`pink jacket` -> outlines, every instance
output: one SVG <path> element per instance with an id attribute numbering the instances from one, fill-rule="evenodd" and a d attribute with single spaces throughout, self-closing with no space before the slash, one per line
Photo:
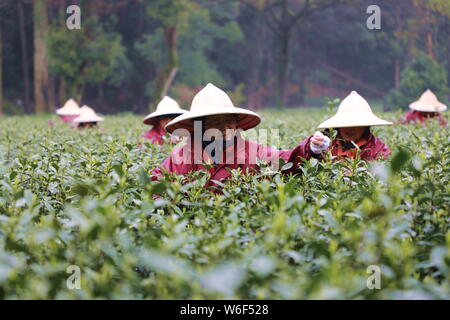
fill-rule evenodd
<path id="1" fill-rule="evenodd" d="M 77 115 L 62 115 L 64 116 L 60 116 L 60 119 L 65 123 L 72 123 L 74 119 L 78 117 Z"/>
<path id="2" fill-rule="evenodd" d="M 424 117 L 424 112 L 422 112 L 414 110 L 409 110 L 404 116 L 401 122 L 403 124 L 414 122 L 419 122 L 423 123 L 428 119 L 425 115 Z M 441 113 L 438 113 L 436 117 L 442 127 L 446 127 L 447 125 L 447 120 L 443 117 Z"/>
<path id="3" fill-rule="evenodd" d="M 211 180 L 223 181 L 228 178 L 231 174 L 228 170 L 240 168 L 243 173 L 249 174 L 259 170 L 257 163 L 257 159 L 268 163 L 277 164 L 279 159 L 281 158 L 287 161 L 291 155 L 292 150 L 280 150 L 240 138 L 237 139 L 237 143 L 224 151 L 222 164 L 212 165 L 208 171 L 202 164 L 203 162 L 212 163 L 210 156 L 201 147 L 192 142 L 190 137 L 184 146 L 175 149 L 159 168 L 155 168 L 152 172 L 152 179 L 157 180 L 163 176 L 163 171 L 170 173 L 183 174 L 198 170 L 207 171 L 210 176 L 206 186 L 207 187 L 216 185 Z"/>
<path id="4" fill-rule="evenodd" d="M 154 144 L 158 144 L 161 145 L 164 143 L 163 136 L 165 135 L 165 131 L 164 128 L 157 127 L 153 127 L 153 128 L 144 133 L 142 136 L 143 137 L 149 140 Z"/>

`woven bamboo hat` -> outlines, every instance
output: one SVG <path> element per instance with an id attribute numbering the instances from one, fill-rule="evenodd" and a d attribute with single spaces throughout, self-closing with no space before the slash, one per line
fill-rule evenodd
<path id="1" fill-rule="evenodd" d="M 229 96 L 222 90 L 210 83 L 199 91 L 193 99 L 191 106 L 190 111 L 183 114 L 174 119 L 166 125 L 165 130 L 171 133 L 175 130 L 183 128 L 193 132 L 193 121 L 197 118 L 218 115 L 237 115 L 237 127 L 243 130 L 247 130 L 256 126 L 260 123 L 261 119 L 259 115 L 247 109 L 235 107 L 232 102 Z"/>
<path id="2" fill-rule="evenodd" d="M 84 123 L 95 122 L 99 122 L 104 120 L 104 118 L 97 115 L 93 109 L 88 106 L 84 105 L 80 110 L 81 110 L 81 112 L 79 116 L 72 121 L 75 123 Z"/>
<path id="3" fill-rule="evenodd" d="M 64 105 L 63 107 L 59 108 L 56 110 L 56 114 L 62 116 L 74 116 L 79 115 L 81 111 L 79 106 L 77 102 L 73 99 L 69 99 Z"/>
<path id="4" fill-rule="evenodd" d="M 447 106 L 440 102 L 437 98 L 435 94 L 429 89 L 428 88 L 421 96 L 417 101 L 411 103 L 409 106 L 410 109 L 423 112 L 441 112 L 446 110 Z"/>
<path id="5" fill-rule="evenodd" d="M 165 96 L 158 104 L 156 109 L 157 110 L 152 113 L 151 113 L 144 118 L 143 122 L 148 125 L 154 125 L 160 116 L 177 116 L 181 114 L 183 114 L 187 112 L 186 110 L 181 109 L 177 102 L 173 99 L 167 96 Z"/>
<path id="6" fill-rule="evenodd" d="M 335 115 L 318 126 L 318 129 L 332 128 L 351 127 L 374 126 L 390 125 L 393 123 L 379 118 L 373 113 L 368 102 L 355 91 L 352 91 L 340 104 Z"/>

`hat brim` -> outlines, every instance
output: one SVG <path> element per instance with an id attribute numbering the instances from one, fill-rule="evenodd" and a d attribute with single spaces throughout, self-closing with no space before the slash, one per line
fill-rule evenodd
<path id="1" fill-rule="evenodd" d="M 62 116 L 75 116 L 80 115 L 80 111 L 72 110 L 64 110 L 64 108 L 60 108 L 56 110 L 56 114 Z"/>
<path id="2" fill-rule="evenodd" d="M 165 126 L 165 130 L 171 133 L 177 129 L 185 129 L 189 131 L 189 132 L 193 132 L 194 128 L 194 120 L 199 118 L 204 117 L 219 115 L 237 115 L 237 129 L 247 130 L 257 126 L 261 121 L 261 119 L 259 115 L 249 110 L 241 108 L 235 107 L 224 107 L 222 108 L 215 108 L 214 111 L 208 112 L 200 112 L 190 111 L 183 114 L 174 119 Z"/>
<path id="3" fill-rule="evenodd" d="M 73 122 L 76 123 L 83 123 L 96 122 L 100 122 L 104 120 L 104 118 L 102 117 L 98 117 L 99 116 L 95 117 L 88 118 L 74 119 Z"/>
<path id="4" fill-rule="evenodd" d="M 176 112 L 168 112 L 156 111 L 148 115 L 144 118 L 143 123 L 149 125 L 155 125 L 158 119 L 159 118 L 165 116 L 172 116 L 176 117 L 187 112 L 187 111 L 182 110 L 184 111 Z"/>
<path id="5" fill-rule="evenodd" d="M 320 124 L 317 128 L 319 129 L 336 128 L 355 127 L 378 126 L 392 125 L 394 123 L 381 119 L 374 115 L 368 117 L 360 118 L 356 118 L 350 119 L 347 117 L 334 116 Z"/>
<path id="6" fill-rule="evenodd" d="M 409 104 L 409 107 L 411 110 L 423 112 L 442 112 L 446 110 L 447 108 L 447 106 L 443 104 L 441 104 L 434 106 L 425 106 L 420 104 L 416 102 Z"/>

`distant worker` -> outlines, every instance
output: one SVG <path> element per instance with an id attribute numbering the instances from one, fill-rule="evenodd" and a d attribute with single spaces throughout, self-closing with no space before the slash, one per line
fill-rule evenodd
<path id="1" fill-rule="evenodd" d="M 146 139 L 150 140 L 151 143 L 161 145 L 165 142 L 166 131 L 164 127 L 171 121 L 178 116 L 187 112 L 186 110 L 181 109 L 177 102 L 173 99 L 167 96 L 165 96 L 158 104 L 156 110 L 145 117 L 143 121 L 145 124 L 153 126 L 153 128 L 144 133 L 142 136 Z M 176 142 L 176 139 L 171 138 L 171 142 Z"/>
<path id="2" fill-rule="evenodd" d="M 428 88 L 421 96 L 418 100 L 410 104 L 409 107 L 411 110 L 407 112 L 404 116 L 400 122 L 404 124 L 409 123 L 413 123 L 417 122 L 424 123 L 429 119 L 437 119 L 442 127 L 447 127 L 447 120 L 443 117 L 442 112 L 446 110 L 447 106 L 440 102 L 432 91 Z"/>
<path id="3" fill-rule="evenodd" d="M 78 127 L 78 128 L 82 128 L 93 127 L 97 126 L 97 123 L 102 121 L 105 119 L 104 118 L 97 115 L 93 109 L 88 106 L 84 105 L 80 110 L 81 111 L 79 116 L 72 121 L 79 126 Z"/>
<path id="4" fill-rule="evenodd" d="M 69 99 L 64 105 L 63 107 L 56 110 L 56 113 L 64 123 L 72 124 L 74 119 L 78 117 L 80 115 L 81 109 L 78 104 L 74 99 Z"/>
<path id="5" fill-rule="evenodd" d="M 389 147 L 371 133 L 370 126 L 377 126 L 390 125 L 393 123 L 378 118 L 372 111 L 368 102 L 355 91 L 352 91 L 340 104 L 336 114 L 332 117 L 319 125 L 317 129 L 326 129 L 324 133 L 317 131 L 311 136 L 303 141 L 300 146 L 294 149 L 288 161 L 294 164 L 299 162 L 298 157 L 308 159 L 312 157 L 321 159 L 326 152 L 330 151 L 335 160 L 341 160 L 345 158 L 355 159 L 358 155 L 360 159 L 369 161 L 374 160 L 380 160 L 388 157 L 391 153 Z M 337 133 L 336 137 L 332 142 L 329 136 L 332 129 L 337 129 Z M 294 166 L 290 171 L 295 173 L 296 167 Z"/>

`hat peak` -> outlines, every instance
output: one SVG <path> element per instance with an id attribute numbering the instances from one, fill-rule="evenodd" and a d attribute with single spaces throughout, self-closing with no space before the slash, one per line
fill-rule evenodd
<path id="1" fill-rule="evenodd" d="M 223 107 L 234 107 L 234 106 L 230 98 L 226 92 L 210 83 L 209 83 L 195 95 L 192 101 L 191 107 L 190 111 L 209 110 L 212 108 Z"/>

